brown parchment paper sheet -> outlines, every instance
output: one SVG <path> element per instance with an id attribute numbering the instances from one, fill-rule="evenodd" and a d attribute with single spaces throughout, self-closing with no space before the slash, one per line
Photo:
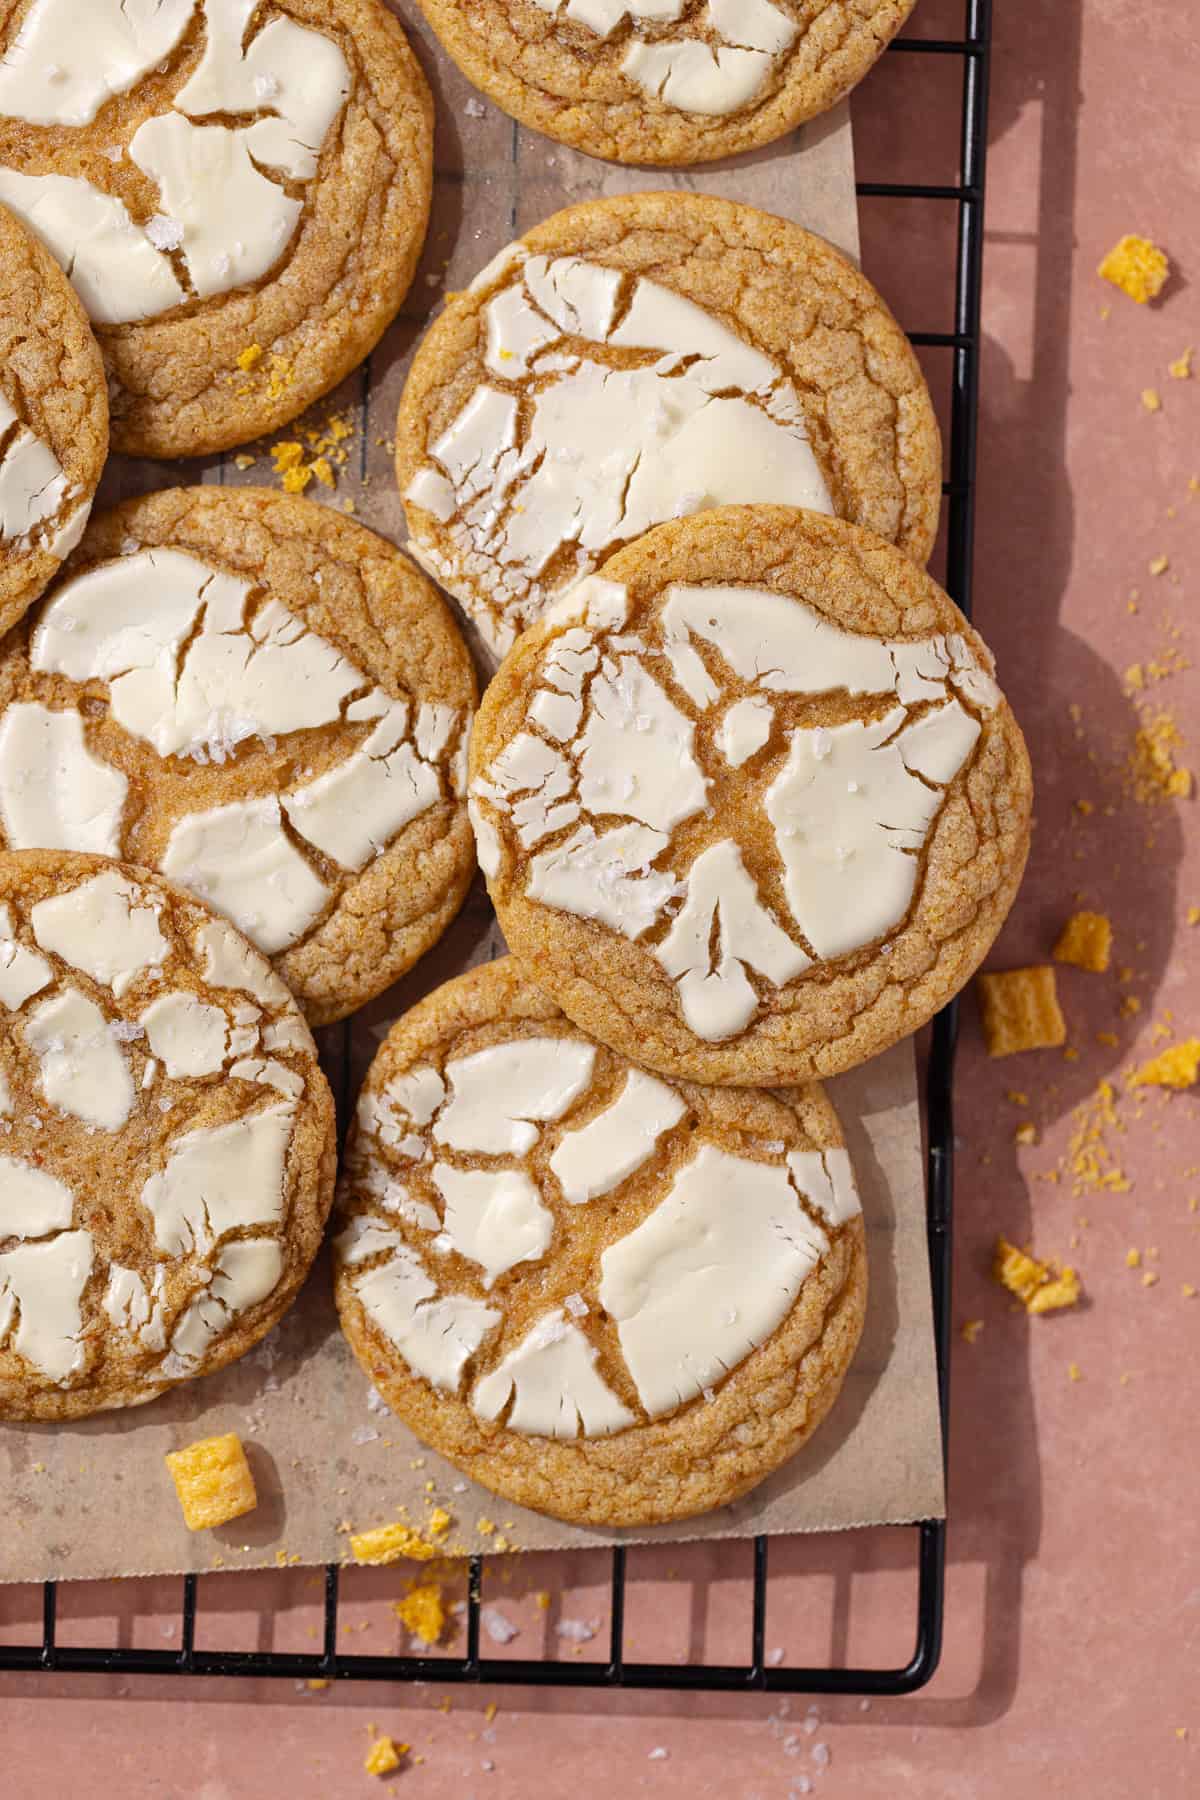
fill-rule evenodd
<path id="1" fill-rule="evenodd" d="M 830 1085 L 857 1170 L 867 1223 L 871 1289 L 865 1336 L 835 1410 L 802 1453 L 741 1503 L 676 1526 L 610 1533 L 567 1526 L 489 1496 L 369 1403 L 369 1388 L 338 1332 L 325 1255 L 290 1314 L 256 1352 L 209 1380 L 186 1385 L 148 1406 L 65 1426 L 0 1425 L 0 1581 L 88 1578 L 272 1565 L 281 1553 L 308 1565 L 347 1556 L 346 1522 L 361 1528 L 402 1517 L 419 1529 L 434 1503 L 453 1514 L 447 1551 L 487 1549 L 477 1521 L 494 1517 L 512 1549 L 536 1549 L 820 1530 L 942 1516 L 944 1499 L 926 1243 L 921 1133 L 912 1045 L 905 1044 Z M 405 309 L 367 364 L 301 423 L 318 426 L 336 410 L 356 423 L 350 458 L 330 505 L 352 498 L 356 517 L 403 545 L 406 533 L 391 469 L 390 441 L 407 362 L 444 289 L 462 286 L 505 242 L 565 204 L 606 195 L 672 186 L 718 193 L 795 219 L 858 256 L 850 114 L 845 105 L 785 143 L 743 159 L 688 172 L 633 171 L 599 163 L 522 130 L 474 92 L 437 49 L 412 5 L 396 6 L 434 87 L 438 118 L 434 211 L 424 257 Z M 478 883 L 458 921 L 408 978 L 351 1022 L 323 1033 L 324 1058 L 344 1115 L 388 1023 L 446 978 L 503 950 L 485 894 Z M 166 1450 L 231 1429 L 245 1441 L 261 1497 L 256 1512 L 218 1531 L 193 1535 L 185 1530 L 163 1460 Z M 101 493 L 105 500 L 199 480 L 229 485 L 271 479 L 265 445 L 251 445 L 256 465 L 239 471 L 232 457 L 172 465 L 113 458 Z"/>

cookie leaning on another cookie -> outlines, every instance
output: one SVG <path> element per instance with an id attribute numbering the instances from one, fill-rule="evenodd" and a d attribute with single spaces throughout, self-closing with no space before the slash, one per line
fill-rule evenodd
<path id="1" fill-rule="evenodd" d="M 471 804 L 481 863 L 508 945 L 577 1024 L 618 1051 L 670 1076 L 769 1087 L 844 1071 L 917 1029 L 965 983 L 989 948 L 1014 898 L 1028 852 L 1032 786 L 1024 739 L 993 677 L 990 652 L 941 589 L 894 548 L 844 522 L 777 507 L 724 508 L 659 528 L 609 560 L 518 641 L 486 692 L 471 743 Z"/>
<path id="2" fill-rule="evenodd" d="M 406 558 L 374 533 L 317 504 L 265 490 L 203 487 L 155 493 L 94 518 L 63 579 L 0 646 L 0 842 L 10 848 L 57 847 L 119 856 L 157 868 L 222 911 L 268 955 L 315 1025 L 343 1017 L 397 979 L 437 939 L 465 898 L 475 866 L 465 802 L 466 749 L 476 688 L 468 653 L 444 602 Z"/>
<path id="3" fill-rule="evenodd" d="M 0 1419 L 65 1420 L 150 1400 L 170 1386 L 217 1370 L 251 1349 L 290 1306 L 319 1247 L 333 1189 L 336 1153 L 333 1104 L 310 1033 L 289 994 L 265 961 L 226 922 L 148 871 L 83 855 L 31 852 L 0 856 L 0 1399 Z"/>
<path id="4" fill-rule="evenodd" d="M 785 1096 L 669 1086 L 589 1041 L 508 957 L 446 983 L 397 1023 L 376 1057 L 361 1095 L 340 1186 L 336 1290 L 342 1325 L 361 1365 L 386 1401 L 422 1440 L 505 1498 L 567 1520 L 606 1526 L 659 1523 L 718 1507 L 757 1484 L 808 1439 L 834 1402 L 861 1333 L 866 1293 L 865 1241 L 858 1196 L 835 1114 L 817 1086 Z"/>
<path id="5" fill-rule="evenodd" d="M 461 603 L 499 655 L 563 588 L 656 524 L 720 504 L 765 502 L 804 506 L 856 520 L 924 562 L 934 541 L 940 504 L 941 448 L 930 397 L 911 347 L 872 285 L 831 245 L 785 220 L 730 202 L 673 191 L 599 200 L 559 212 L 495 258 L 464 293 L 453 295 L 421 344 L 404 390 L 397 430 L 397 472 L 411 535 L 410 548 Z"/>
<path id="6" fill-rule="evenodd" d="M 74 280 L 100 338 L 111 385 L 113 445 L 126 453 L 162 457 L 213 453 L 279 427 L 329 390 L 367 355 L 397 311 L 410 284 L 426 228 L 432 181 L 432 100 L 403 32 L 381 0 L 275 0 L 268 10 L 253 0 L 161 0 L 154 6 L 107 0 L 0 0 L 0 199 L 29 222 Z"/>
<path id="7" fill-rule="evenodd" d="M 834 105 L 863 77 L 911 12 L 915 0 L 711 0 L 701 7 L 684 0 L 418 0 L 439 38 L 466 76 L 519 121 L 594 156 L 630 163 L 670 165 L 701 162 L 762 146 Z"/>
<path id="8" fill-rule="evenodd" d="M 47 584 L 83 533 L 108 451 L 108 403 L 103 363 L 84 310 L 64 274 L 38 240 L 5 208 L 0 205 L 0 633 L 16 622 Z"/>

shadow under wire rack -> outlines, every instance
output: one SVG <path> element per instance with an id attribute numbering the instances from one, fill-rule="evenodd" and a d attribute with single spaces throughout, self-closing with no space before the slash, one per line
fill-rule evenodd
<path id="1" fill-rule="evenodd" d="M 325 1569 L 323 1643 L 312 1652 L 226 1651 L 195 1646 L 199 1575 L 181 1576 L 181 1636 L 179 1649 L 70 1646 L 56 1642 L 57 1586 L 44 1583 L 41 1641 L 0 1646 L 0 1671 L 396 1681 L 582 1688 L 899 1696 L 923 1687 L 937 1668 L 942 1643 L 946 1524 L 939 1520 L 886 1529 L 916 1538 L 916 1614 L 912 1654 L 901 1667 L 774 1666 L 765 1655 L 770 1540 L 753 1540 L 753 1593 L 749 1660 L 738 1664 L 633 1661 L 625 1655 L 626 1551 L 611 1550 L 611 1624 L 607 1659 L 584 1662 L 490 1658 L 480 1652 L 483 1558 L 471 1558 L 465 1618 L 466 1648 L 462 1656 L 355 1654 L 338 1649 L 339 1568 Z M 945 586 L 962 611 L 970 616 L 975 513 L 984 193 L 992 0 L 964 0 L 961 38 L 900 37 L 889 46 L 888 56 L 952 58 L 961 64 L 959 179 L 951 184 L 863 181 L 856 185 L 860 198 L 941 202 L 957 208 L 953 330 L 908 332 L 916 347 L 948 351 L 951 361 L 948 478 L 943 485 L 947 524 Z M 943 1441 L 947 1435 L 953 1166 L 953 1078 L 958 1008 L 952 1003 L 934 1021 L 927 1071 L 927 1224 Z"/>

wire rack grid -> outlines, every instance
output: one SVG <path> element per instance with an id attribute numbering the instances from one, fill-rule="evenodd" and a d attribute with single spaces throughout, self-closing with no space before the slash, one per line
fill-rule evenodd
<path id="1" fill-rule="evenodd" d="M 338 1648 L 339 1569 L 325 1569 L 322 1648 L 307 1653 L 208 1649 L 196 1645 L 199 1576 L 182 1576 L 180 1648 L 93 1647 L 57 1643 L 57 1584 L 44 1584 L 41 1641 L 0 1646 L 0 1671 L 372 1680 L 583 1688 L 875 1695 L 898 1697 L 928 1683 L 939 1661 L 943 1629 L 946 1522 L 939 1520 L 886 1529 L 916 1537 L 917 1582 L 914 1648 L 906 1663 L 899 1667 L 771 1666 L 765 1656 L 769 1539 L 753 1540 L 753 1593 L 749 1661 L 733 1664 L 633 1661 L 625 1655 L 626 1552 L 612 1549 L 610 1637 L 607 1658 L 588 1662 L 488 1658 L 480 1652 L 483 1558 L 471 1558 L 465 1615 L 466 1649 L 460 1657 L 348 1653 Z M 860 198 L 946 202 L 958 208 L 952 331 L 909 331 L 915 346 L 947 351 L 951 358 L 945 587 L 964 613 L 970 616 L 975 504 L 984 192 L 992 0 L 964 0 L 962 36 L 952 38 L 900 37 L 887 54 L 958 59 L 961 64 L 959 181 L 951 184 L 865 181 L 856 184 Z M 934 1021 L 927 1071 L 927 1223 L 943 1442 L 947 1432 L 953 1169 L 953 1079 L 958 1007 L 952 1003 Z"/>

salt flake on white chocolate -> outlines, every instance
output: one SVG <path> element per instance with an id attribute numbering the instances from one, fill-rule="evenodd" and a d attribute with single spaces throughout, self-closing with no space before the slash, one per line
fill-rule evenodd
<path id="1" fill-rule="evenodd" d="M 594 1066 L 595 1046 L 577 1039 L 549 1038 L 517 1038 L 447 1062 L 444 1072 L 452 1094 L 433 1127 L 434 1141 L 457 1150 L 493 1155 L 523 1155 L 533 1148 L 538 1134 L 534 1124 L 558 1119 L 588 1086 Z"/>
<path id="2" fill-rule="evenodd" d="M 558 1180 L 568 1203 L 578 1205 L 614 1190 L 655 1154 L 660 1138 L 685 1116 L 687 1109 L 679 1094 L 665 1083 L 632 1068 L 618 1097 L 591 1121 L 576 1130 L 565 1133 L 550 1159 L 550 1168 Z"/>
<path id="3" fill-rule="evenodd" d="M 143 970 L 160 966 L 170 949 L 159 928 L 161 901 L 115 869 L 107 870 L 71 890 L 34 904 L 29 917 L 38 945 L 108 986 L 119 999 Z"/>
<path id="4" fill-rule="evenodd" d="M 620 1345 L 642 1402 L 652 1418 L 667 1414 L 714 1386 L 773 1334 L 792 1308 L 802 1285 L 828 1247 L 828 1240 L 803 1212 L 784 1167 L 750 1161 L 706 1144 L 675 1178 L 668 1194 L 638 1227 L 602 1253 L 599 1300 L 617 1324 Z"/>
<path id="5" fill-rule="evenodd" d="M 541 1316 L 520 1343 L 474 1386 L 470 1403 L 477 1416 L 494 1422 L 512 1400 L 505 1424 L 508 1429 L 531 1435 L 564 1439 L 604 1437 L 638 1422 L 612 1391 L 597 1368 L 597 1352 L 577 1325 L 567 1323 L 561 1308 Z"/>
<path id="6" fill-rule="evenodd" d="M 519 1263 L 541 1260 L 553 1237 L 553 1216 L 541 1201 L 536 1187 L 524 1170 L 460 1170 L 444 1164 L 435 1164 L 430 1177 L 445 1203 L 442 1229 L 453 1249 L 483 1269 L 482 1285 L 489 1291 L 497 1278 Z"/>

